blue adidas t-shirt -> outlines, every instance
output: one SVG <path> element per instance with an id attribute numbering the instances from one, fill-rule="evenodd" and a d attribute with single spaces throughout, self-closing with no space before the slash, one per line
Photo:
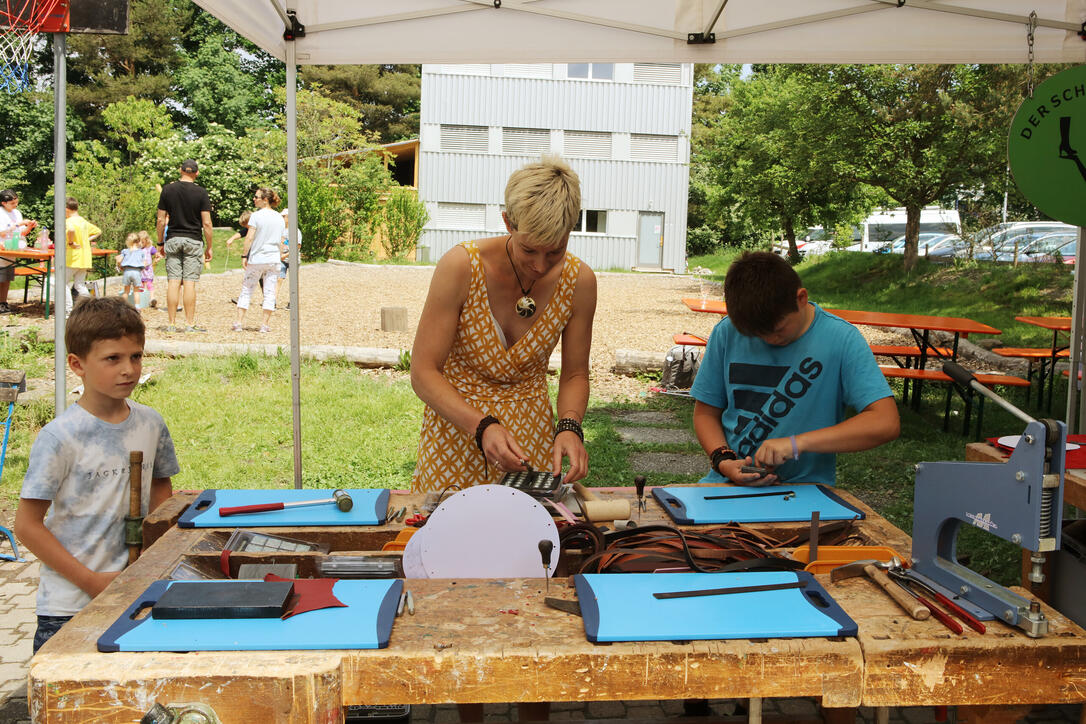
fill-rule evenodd
<path id="1" fill-rule="evenodd" d="M 892 393 L 866 341 L 854 326 L 814 305 L 816 314 L 808 330 L 798 339 L 786 346 L 772 346 L 758 338 L 741 335 L 727 317 L 714 327 L 690 394 L 700 402 L 722 409 L 721 420 L 729 444 L 742 458 L 755 453 L 765 439 L 791 436 L 841 423 L 848 407 L 859 411 Z M 835 484 L 835 455 L 830 453 L 803 453 L 798 461 L 789 461 L 776 469 L 782 481 Z M 730 482 L 714 470 L 699 482 L 717 485 Z"/>

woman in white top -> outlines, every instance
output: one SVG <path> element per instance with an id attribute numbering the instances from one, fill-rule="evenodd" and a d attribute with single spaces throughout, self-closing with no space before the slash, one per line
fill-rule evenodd
<path id="1" fill-rule="evenodd" d="M 36 226 L 36 222 L 31 220 L 24 220 L 17 208 L 19 201 L 18 197 L 12 189 L 5 189 L 0 192 L 0 246 L 13 228 L 21 236 L 25 236 Z M 6 314 L 12 312 L 7 302 L 10 285 L 14 278 L 14 266 L 11 260 L 0 258 L 0 314 Z"/>
<path id="2" fill-rule="evenodd" d="M 284 228 L 283 217 L 273 209 L 281 201 L 275 192 L 266 188 L 259 188 L 254 195 L 254 204 L 257 209 L 250 217 L 242 257 L 244 272 L 243 287 L 237 301 L 238 312 L 236 321 L 231 328 L 235 331 L 243 331 L 242 323 L 249 305 L 253 289 L 261 280 L 263 291 L 263 320 L 259 331 L 263 333 L 270 332 L 270 317 L 275 308 L 276 290 L 280 260 L 280 249 Z"/>

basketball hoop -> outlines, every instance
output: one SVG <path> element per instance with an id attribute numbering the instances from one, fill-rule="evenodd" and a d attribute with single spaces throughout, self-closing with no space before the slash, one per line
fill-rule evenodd
<path id="1" fill-rule="evenodd" d="M 68 6 L 70 0 L 0 0 L 0 88 L 14 94 L 28 90 L 31 86 L 29 67 L 30 56 L 34 49 L 34 44 L 37 34 L 44 32 L 67 32 L 69 28 Z"/>

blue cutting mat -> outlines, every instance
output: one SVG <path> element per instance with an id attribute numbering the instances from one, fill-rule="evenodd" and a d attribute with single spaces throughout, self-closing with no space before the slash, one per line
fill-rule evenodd
<path id="1" fill-rule="evenodd" d="M 277 618 L 249 619 L 202 619 L 172 620 L 154 619 L 149 614 L 137 621 L 133 618 L 138 611 L 154 604 L 173 582 L 157 580 L 136 600 L 98 640 L 97 645 L 100 652 L 135 651 L 178 651 L 345 649 L 374 649 L 387 647 L 402 587 L 403 580 L 337 580 L 332 592 L 347 607 L 329 608 L 303 613 L 284 620 Z"/>
<path id="2" fill-rule="evenodd" d="M 865 518 L 865 514 L 842 500 L 833 492 L 822 485 L 808 484 L 792 484 L 756 487 L 703 486 L 654 488 L 652 491 L 656 499 L 678 525 L 741 523 L 797 522 L 810 520 L 812 513 L 817 510 L 822 521 L 859 520 Z M 787 501 L 783 495 L 729 499 L 705 500 L 711 496 L 733 496 L 791 492 L 795 495 Z"/>
<path id="3" fill-rule="evenodd" d="M 221 528 L 259 527 L 381 525 L 385 522 L 390 491 L 386 489 L 346 489 L 353 501 L 353 508 L 345 513 L 332 504 L 285 509 L 269 512 L 222 517 L 218 513 L 219 508 L 275 502 L 292 502 L 332 498 L 333 489 L 245 490 L 208 489 L 204 491 L 179 519 L 178 526 L 182 528 L 206 527 Z"/>
<path id="4" fill-rule="evenodd" d="M 668 641 L 833 636 L 855 636 L 857 625 L 830 597 L 809 572 L 793 572 L 683 573 L 657 574 L 578 574 L 574 578 L 587 638 L 590 642 L 645 641 Z M 788 583 L 803 581 L 806 588 L 659 600 L 652 593 Z"/>

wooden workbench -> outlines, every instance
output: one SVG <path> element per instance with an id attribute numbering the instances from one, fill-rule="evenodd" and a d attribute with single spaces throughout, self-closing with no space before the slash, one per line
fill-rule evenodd
<path id="1" fill-rule="evenodd" d="M 397 619 L 387 649 L 281 652 L 97 653 L 95 640 L 146 587 L 182 560 L 208 566 L 225 534 L 220 531 L 168 528 L 143 556 L 53 638 L 30 663 L 30 710 L 36 722 L 126 722 L 136 720 L 155 703 L 202 703 L 212 707 L 223 722 L 339 722 L 345 704 L 673 699 L 684 698 L 821 697 L 824 707 L 972 704 L 1076 703 L 1086 699 L 1086 632 L 1049 608 L 1052 635 L 1037 641 L 995 622 L 984 637 L 972 631 L 956 637 L 935 621 L 913 622 L 868 580 L 852 579 L 831 585 L 826 575 L 819 580 L 859 625 L 859 637 L 594 645 L 585 641 L 581 619 L 543 606 L 544 580 L 409 580 L 417 614 Z M 376 549 L 403 525 L 396 524 L 368 529 L 276 529 L 285 536 L 332 541 L 334 551 Z M 868 513 L 858 530 L 869 543 L 889 544 L 907 555 L 909 538 L 847 494 L 841 495 Z M 315 554 L 246 557 L 267 562 L 299 562 L 301 576 L 315 568 Z M 549 595 L 574 600 L 574 594 L 564 579 L 552 581 Z M 184 506 L 181 495 L 161 511 L 165 520 Z M 394 495 L 389 507 L 414 506 L 417 498 Z M 663 515 L 652 501 L 644 522 Z M 603 496 L 630 494 L 622 488 Z"/>

